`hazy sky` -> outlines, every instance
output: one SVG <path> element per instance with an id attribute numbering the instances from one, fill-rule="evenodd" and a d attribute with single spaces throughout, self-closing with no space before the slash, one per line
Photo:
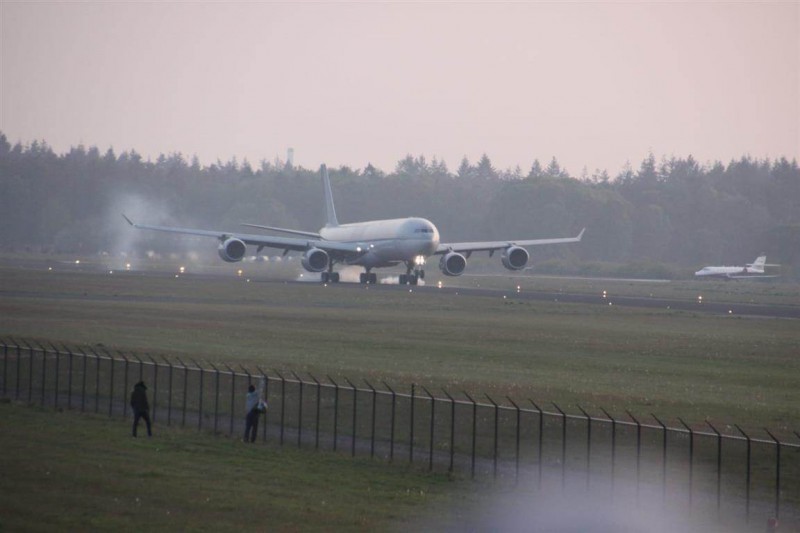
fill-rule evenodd
<path id="1" fill-rule="evenodd" d="M 295 163 L 312 169 L 322 163 L 362 168 L 369 162 L 389 172 L 406 153 L 444 159 L 453 172 L 464 155 L 474 163 L 485 151 L 499 169 L 520 165 L 526 173 L 535 157 L 545 164 L 554 156 L 574 175 L 600 168 L 616 174 L 628 160 L 636 168 L 651 150 L 657 157 L 693 155 L 698 161 L 727 160 L 743 155 L 800 158 L 800 2 L 777 3 L 505 2 L 316 2 L 312 3 L 186 2 L 0 2 L 0 128 L 12 142 L 44 139 L 59 153 L 77 144 L 121 151 L 135 149 L 146 157 L 175 152 L 198 156 L 203 164 L 246 157 L 253 165 L 295 149 Z"/>

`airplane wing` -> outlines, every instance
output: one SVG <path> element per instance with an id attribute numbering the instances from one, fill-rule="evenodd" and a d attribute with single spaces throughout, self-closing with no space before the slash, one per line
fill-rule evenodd
<path id="1" fill-rule="evenodd" d="M 329 241 L 319 238 L 297 238 L 259 235 L 231 232 L 162 226 L 143 225 L 135 223 L 123 214 L 123 218 L 134 228 L 166 232 L 201 236 L 214 237 L 221 241 L 231 238 L 239 239 L 246 244 L 260 247 L 271 247 L 286 250 L 305 251 L 311 248 L 318 248 L 326 251 L 340 254 L 357 256 L 367 252 L 367 246 L 356 243 L 346 243 Z"/>
<path id="2" fill-rule="evenodd" d="M 580 231 L 577 237 L 565 238 L 537 239 L 530 240 L 502 241 L 469 242 L 451 243 L 440 243 L 435 254 L 444 254 L 450 252 L 464 252 L 469 253 L 479 251 L 493 251 L 506 248 L 510 246 L 521 246 L 519 247 L 577 242 L 581 241 L 585 228 Z"/>

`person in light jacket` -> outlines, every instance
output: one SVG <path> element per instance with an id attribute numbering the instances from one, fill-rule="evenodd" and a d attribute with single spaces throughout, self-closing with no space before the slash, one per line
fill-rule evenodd
<path id="1" fill-rule="evenodd" d="M 248 388 L 248 392 L 246 398 L 246 424 L 244 440 L 246 442 L 255 442 L 256 439 L 259 417 L 263 408 L 263 404 L 260 400 L 259 395 L 252 383 Z"/>

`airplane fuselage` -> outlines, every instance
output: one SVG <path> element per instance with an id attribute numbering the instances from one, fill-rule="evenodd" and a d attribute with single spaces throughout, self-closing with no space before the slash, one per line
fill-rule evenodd
<path id="1" fill-rule="evenodd" d="M 439 244 L 439 232 L 433 223 L 423 218 L 404 218 L 354 223 L 322 228 L 319 233 L 323 239 L 334 242 L 358 244 L 368 250 L 364 255 L 347 261 L 348 264 L 371 268 L 394 265 L 403 262 L 413 262 L 419 257 L 426 258 L 434 254 Z"/>

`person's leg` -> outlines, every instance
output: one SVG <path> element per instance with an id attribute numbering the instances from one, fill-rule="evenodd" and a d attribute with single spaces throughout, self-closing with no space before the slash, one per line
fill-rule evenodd
<path id="1" fill-rule="evenodd" d="M 142 412 L 142 417 L 146 424 L 148 436 L 152 436 L 151 425 L 151 423 L 148 412 Z"/>
<path id="2" fill-rule="evenodd" d="M 246 425 L 245 432 L 244 441 L 247 442 L 250 440 L 250 435 L 251 429 L 253 425 L 253 413 L 252 411 L 247 413 L 246 420 Z"/>
<path id="3" fill-rule="evenodd" d="M 140 411 L 139 413 L 138 411 L 134 413 L 134 419 L 132 429 L 132 433 L 133 437 L 137 437 L 137 429 L 139 421 L 140 415 Z"/>
<path id="4" fill-rule="evenodd" d="M 250 442 L 256 442 L 258 423 L 259 425 L 259 417 L 260 413 L 258 411 L 254 411 L 253 416 L 252 432 Z"/>

